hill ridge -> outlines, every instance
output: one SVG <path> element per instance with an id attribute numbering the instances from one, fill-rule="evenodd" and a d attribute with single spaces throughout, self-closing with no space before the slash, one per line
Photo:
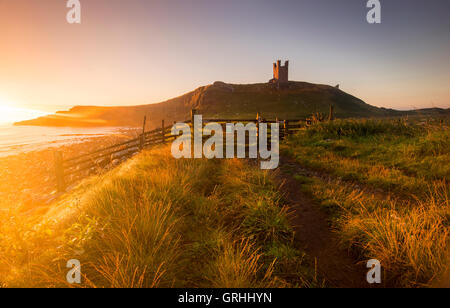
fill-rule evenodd
<path id="1" fill-rule="evenodd" d="M 75 106 L 68 110 L 26 121 L 15 123 L 15 125 L 89 127 L 102 126 L 120 126 L 137 127 L 141 126 L 144 115 L 148 116 L 150 128 L 160 126 L 162 118 L 168 123 L 175 121 L 181 121 L 189 118 L 190 110 L 197 109 L 199 113 L 212 118 L 219 117 L 244 118 L 255 117 L 258 112 L 268 118 L 277 117 L 281 119 L 292 118 L 304 118 L 315 112 L 328 112 L 330 105 L 334 105 L 336 117 L 369 117 L 392 116 L 405 114 L 405 112 L 371 106 L 360 99 L 345 92 L 338 88 L 327 85 L 295 81 L 290 81 L 284 89 L 276 89 L 273 85 L 266 83 L 244 84 L 235 84 L 218 81 L 201 87 L 182 95 L 159 103 L 145 105 L 125 106 Z"/>

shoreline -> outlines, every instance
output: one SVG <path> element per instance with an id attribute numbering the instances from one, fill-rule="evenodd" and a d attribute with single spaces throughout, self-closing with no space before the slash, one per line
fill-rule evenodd
<path id="1" fill-rule="evenodd" d="M 26 152 L 0 157 L 0 176 L 2 180 L 0 183 L 0 210 L 4 210 L 17 209 L 21 212 L 27 212 L 36 209 L 40 206 L 46 205 L 58 196 L 56 188 L 56 180 L 54 174 L 54 151 L 59 151 L 63 153 L 64 157 L 72 157 L 88 153 L 130 139 L 135 138 L 136 131 L 131 129 L 126 132 L 119 133 L 98 137 L 87 137 L 77 142 L 55 146 L 51 146 L 45 149 Z"/>
<path id="2" fill-rule="evenodd" d="M 107 138 L 114 135 L 132 135 L 136 132 L 136 128 L 126 127 L 110 127 L 97 129 L 93 128 L 63 128 L 45 127 L 37 128 L 26 126 L 18 127 L 14 127 L 10 125 L 0 125 L 0 159 L 8 157 L 36 151 L 42 151 L 51 148 L 55 149 L 62 146 L 83 143 L 93 138 Z"/>

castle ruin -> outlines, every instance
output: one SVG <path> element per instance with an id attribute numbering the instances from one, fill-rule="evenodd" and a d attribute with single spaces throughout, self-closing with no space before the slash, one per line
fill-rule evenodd
<path id="1" fill-rule="evenodd" d="M 285 61 L 285 63 L 283 67 L 281 64 L 281 60 L 279 60 L 275 63 L 273 63 L 273 79 L 270 80 L 269 83 L 274 84 L 279 88 L 288 84 L 289 78 L 288 80 L 288 75 L 289 61 Z"/>

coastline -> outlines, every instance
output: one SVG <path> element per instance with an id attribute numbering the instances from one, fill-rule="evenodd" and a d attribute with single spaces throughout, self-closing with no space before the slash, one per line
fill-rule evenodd
<path id="1" fill-rule="evenodd" d="M 73 143 L 50 147 L 42 150 L 38 150 L 0 157 L 0 176 L 2 180 L 0 183 L 0 211 L 17 210 L 23 213 L 36 209 L 47 204 L 57 196 L 56 185 L 56 181 L 54 175 L 54 151 L 59 151 L 63 153 L 64 157 L 71 157 L 84 154 L 89 152 L 134 138 L 135 131 L 129 130 L 121 133 L 113 134 L 100 137 L 87 137 Z"/>
<path id="2" fill-rule="evenodd" d="M 69 144 L 85 142 L 86 138 L 99 137 L 103 137 L 112 135 L 123 134 L 127 135 L 135 129 L 124 127 L 87 128 L 79 128 L 67 127 L 63 128 L 53 127 L 38 127 L 22 126 L 0 125 L 0 158 L 12 155 L 20 154 L 24 152 L 28 152 L 44 150 L 48 148 L 54 148 Z"/>

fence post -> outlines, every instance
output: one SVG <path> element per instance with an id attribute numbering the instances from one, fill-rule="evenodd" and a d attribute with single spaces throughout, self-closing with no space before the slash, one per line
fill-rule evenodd
<path id="1" fill-rule="evenodd" d="M 165 141 L 165 122 L 163 118 L 162 123 L 162 133 L 161 131 L 162 142 L 164 145 Z"/>
<path id="2" fill-rule="evenodd" d="M 192 109 L 191 112 L 191 123 L 192 131 L 191 129 L 192 134 L 191 137 L 193 141 L 194 138 L 194 117 L 197 113 L 197 110 L 196 109 Z"/>
<path id="3" fill-rule="evenodd" d="M 260 162 L 260 122 L 262 117 L 257 112 L 256 121 L 257 139 L 257 144 L 256 142 L 257 150 L 257 163 L 259 166 Z"/>
<path id="4" fill-rule="evenodd" d="M 192 109 L 191 112 L 191 122 L 192 126 L 194 122 L 194 117 L 197 113 L 197 110 L 196 109 Z"/>
<path id="5" fill-rule="evenodd" d="M 258 147 L 259 137 L 259 128 L 260 118 L 259 113 L 257 113 L 256 118 L 256 132 L 258 137 L 257 141 L 257 145 Z"/>
<path id="6" fill-rule="evenodd" d="M 289 129 L 288 124 L 289 126 L 289 122 L 288 120 L 284 120 L 284 124 L 283 122 L 284 128 L 284 138 L 287 138 L 289 133 Z"/>
<path id="7" fill-rule="evenodd" d="M 334 106 L 332 105 L 330 105 L 329 120 L 329 121 L 333 121 L 334 119 Z"/>
<path id="8" fill-rule="evenodd" d="M 147 119 L 145 115 L 144 117 L 142 133 L 140 137 L 140 150 L 143 150 L 145 142 L 145 133 L 146 119 Z"/>
<path id="9" fill-rule="evenodd" d="M 142 134 L 144 134 L 145 133 L 145 129 L 147 117 L 145 115 L 144 117 L 143 125 Z"/>
<path id="10" fill-rule="evenodd" d="M 275 120 L 276 122 L 274 123 L 279 124 L 279 120 L 277 116 Z M 279 137 L 282 138 L 282 134 L 279 133 Z M 272 136 L 272 132 L 271 130 L 271 134 Z M 280 133 L 280 130 L 279 131 Z"/>
<path id="11" fill-rule="evenodd" d="M 194 122 L 194 117 L 197 113 L 197 110 L 195 109 L 191 109 L 191 144 L 191 153 L 193 158 L 195 155 L 195 148 L 194 150 L 195 143 L 195 139 Z"/>
<path id="12" fill-rule="evenodd" d="M 66 187 L 65 186 L 64 175 L 63 160 L 62 153 L 58 151 L 54 151 L 55 172 L 56 178 L 57 188 L 58 192 L 64 192 Z"/>

